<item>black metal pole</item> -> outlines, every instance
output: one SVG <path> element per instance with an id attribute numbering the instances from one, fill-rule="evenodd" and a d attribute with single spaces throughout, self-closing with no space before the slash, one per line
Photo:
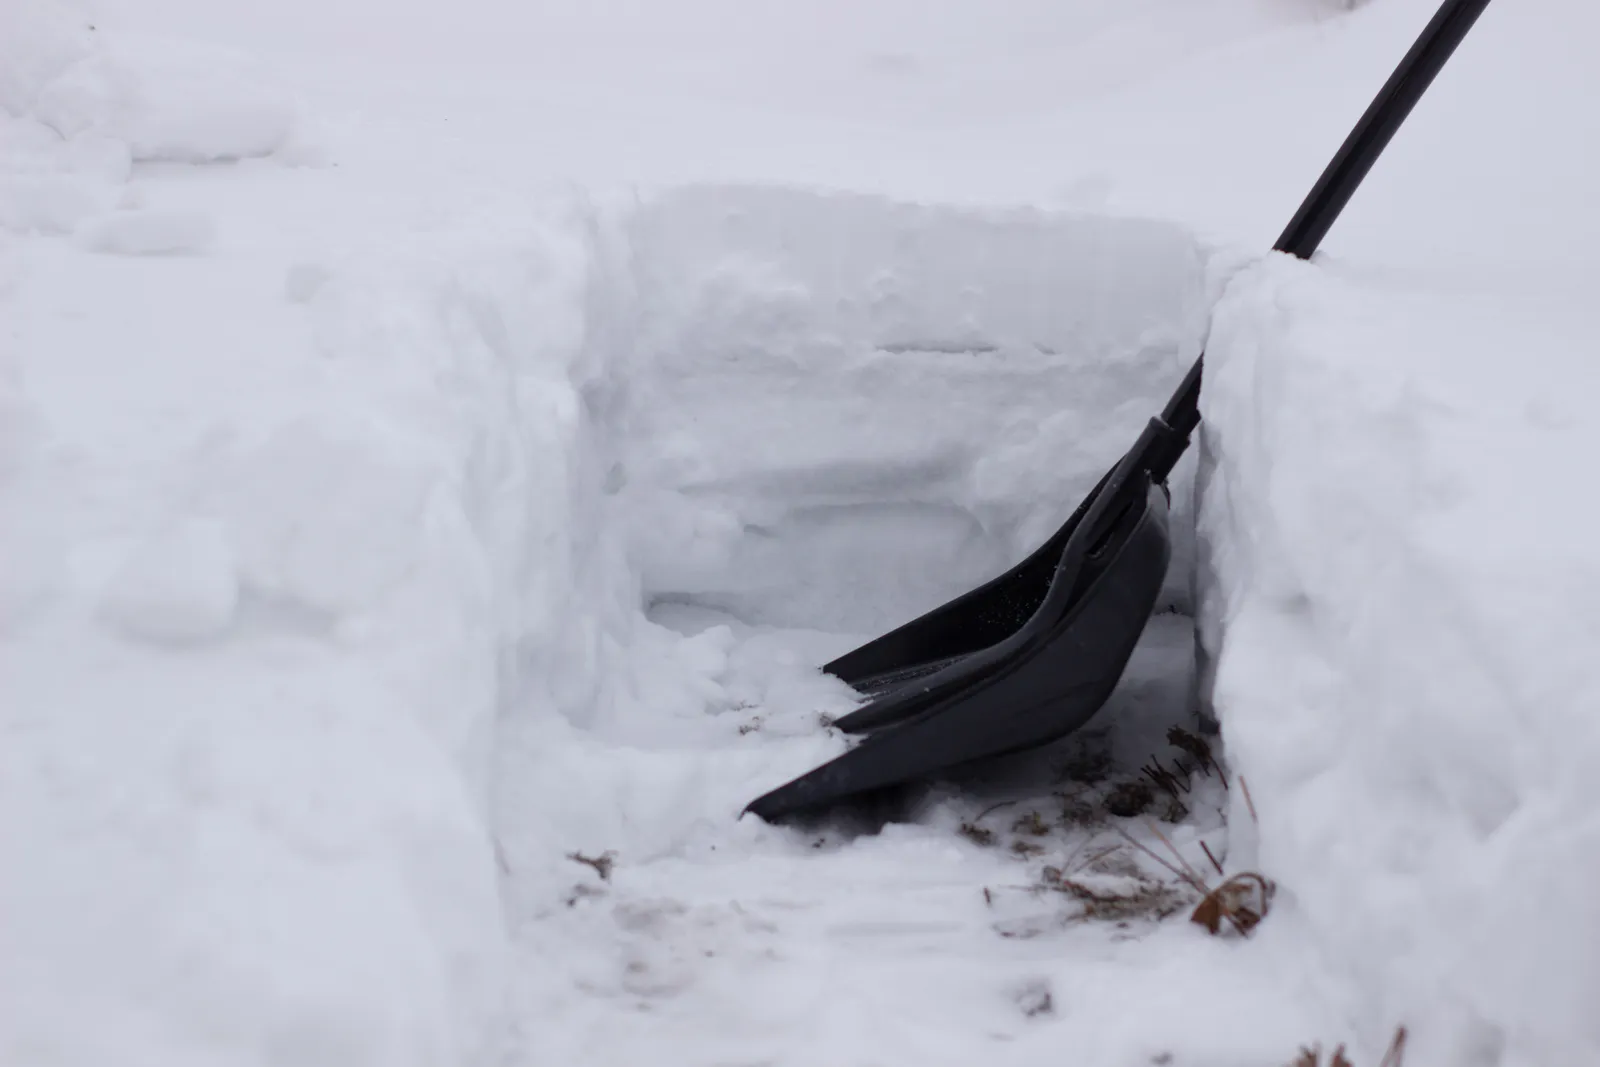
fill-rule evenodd
<path id="1" fill-rule="evenodd" d="M 1306 260 L 1313 254 L 1380 155 L 1486 7 L 1490 0 L 1445 0 L 1345 140 L 1275 244 L 1274 249 Z M 1186 440 L 1200 420 L 1198 404 L 1204 354 L 1192 366 L 1163 412 L 1161 421 Z M 1152 469 L 1153 481 L 1163 481 L 1177 457 L 1174 453 L 1164 470 Z"/>

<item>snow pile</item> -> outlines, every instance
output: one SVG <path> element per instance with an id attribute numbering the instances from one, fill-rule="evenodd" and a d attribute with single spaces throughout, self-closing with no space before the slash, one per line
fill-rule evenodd
<path id="1" fill-rule="evenodd" d="M 1412 1026 L 1419 1064 L 1588 1064 L 1600 1056 L 1600 962 L 1588 932 L 1600 927 L 1600 801 L 1592 775 L 1600 750 L 1600 670 L 1592 651 L 1600 635 L 1600 563 L 1591 540 L 1600 507 L 1570 479 L 1587 446 L 1593 354 L 1574 279 L 1548 278 L 1545 290 L 1426 288 L 1273 258 L 1235 277 L 1216 313 L 1204 386 L 1208 457 L 1202 499 L 1207 643 L 1214 657 L 1214 694 L 1232 764 L 1249 779 L 1261 821 L 1260 864 L 1287 887 L 1283 913 L 1307 924 L 1330 991 L 1374 1048 L 1401 1022 Z"/>
<path id="2" fill-rule="evenodd" d="M 67 233 L 83 222 L 122 204 L 131 165 L 135 160 L 201 163 L 269 155 L 290 143 L 295 111 L 290 95 L 252 56 L 216 46 L 138 34 L 104 32 L 69 0 L 17 0 L 0 11 L 0 226 L 22 232 Z M 116 224 L 119 236 L 99 235 L 90 245 L 111 252 L 173 251 L 170 240 L 149 240 L 150 223 L 130 242 L 128 223 Z"/>
<path id="3" fill-rule="evenodd" d="M 1397 1024 L 1410 1025 L 1414 1042 L 1406 1063 L 1530 1067 L 1600 1062 L 1600 956 L 1594 945 L 1600 811 L 1591 768 L 1600 754 L 1597 590 L 1600 567 L 1592 536 L 1600 511 L 1580 476 L 1593 422 L 1592 241 L 1600 116 L 1587 104 L 1600 90 L 1586 49 L 1600 17 L 1590 5 L 1541 0 L 1492 5 L 1370 176 L 1314 267 L 1272 257 L 1233 277 L 1215 312 L 1206 365 L 1201 511 L 1203 630 L 1230 762 L 1249 779 L 1261 820 L 1259 864 L 1284 886 L 1283 921 L 1296 924 L 1329 1003 L 1340 1007 L 1373 1061 Z M 1435 6 L 1420 0 L 1366 7 L 1349 21 L 1351 34 L 1386 33 L 1391 64 Z"/>

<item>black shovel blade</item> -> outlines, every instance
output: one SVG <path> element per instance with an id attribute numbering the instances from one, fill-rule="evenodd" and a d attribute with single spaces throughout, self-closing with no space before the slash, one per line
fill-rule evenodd
<path id="1" fill-rule="evenodd" d="M 837 724 L 869 735 L 846 754 L 753 801 L 745 810 L 769 821 L 827 806 L 856 795 L 920 779 L 970 763 L 1049 743 L 1081 727 L 1097 712 L 1115 688 L 1150 615 L 1164 581 L 1171 553 L 1167 492 L 1140 473 L 1138 485 L 1123 485 L 1121 513 L 1094 524 L 1105 531 L 1094 539 L 1084 522 L 1110 474 L 1047 544 L 1007 574 L 829 665 L 829 669 L 863 686 L 894 684 L 892 689 Z M 1006 619 L 1027 608 L 1031 588 L 1033 609 L 1002 633 Z"/>
<path id="2" fill-rule="evenodd" d="M 1170 558 L 1167 497 L 1163 485 L 1197 424 L 1203 356 L 1196 361 L 1159 418 L 1151 420 L 1136 446 L 1044 546 L 1005 575 L 828 664 L 825 669 L 877 698 L 837 724 L 867 737 L 847 754 L 757 799 L 746 810 L 769 820 L 1054 740 L 1088 722 L 1114 689 L 1155 604 Z M 1274 248 L 1309 259 L 1384 148 L 1490 0 L 1445 0 L 1344 143 Z"/>
<path id="3" fill-rule="evenodd" d="M 1100 480 L 1059 530 L 1027 558 L 1003 574 L 880 637 L 826 664 L 822 669 L 868 695 L 879 695 L 923 678 L 974 653 L 993 646 L 1016 634 L 1036 613 L 1045 600 L 1069 540 L 1114 472 L 1114 466 Z M 836 725 L 848 732 L 874 729 L 904 715 L 892 713 L 883 700 L 842 718 Z"/>

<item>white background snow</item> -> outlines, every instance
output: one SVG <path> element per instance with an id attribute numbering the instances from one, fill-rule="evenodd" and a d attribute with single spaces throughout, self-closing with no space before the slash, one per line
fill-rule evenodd
<path id="1" fill-rule="evenodd" d="M 1591 309 L 1600 231 L 1600 78 L 1589 60 L 1600 14 L 1575 0 L 1500 0 L 1483 18 L 1310 265 L 1263 253 L 1433 7 L 1430 0 L 892 0 L 204 4 L 201 0 L 4 0 L 0 11 L 0 1062 L 7 1066 L 805 1065 L 1062 1064 L 1275 1067 L 1316 1041 L 1374 1065 L 1398 1024 L 1410 1028 L 1407 1067 L 1575 1067 L 1600 1062 L 1600 659 L 1600 509 L 1587 471 L 1600 373 Z M 1081 742 L 928 797 L 903 821 L 797 831 L 736 818 L 744 803 L 845 747 L 822 723 L 855 699 L 815 665 L 1004 569 L 1049 534 L 1161 403 L 1205 342 L 1203 438 L 1177 480 L 1178 562 L 1126 684 Z M 1220 753 L 1254 798 L 1197 777 L 1189 816 L 1164 831 L 1197 866 L 1200 844 L 1279 883 L 1272 914 L 1249 940 L 1213 938 L 1184 920 L 1077 921 L 1069 898 L 1019 890 L 1116 835 L 1061 818 L 1032 838 L 1010 820 L 1064 788 L 1061 764 L 1099 754 L 1124 771 L 1157 754 L 1196 688 L 1221 725 Z M 1082 870 L 1101 885 L 1162 875 L 1148 865 Z"/>

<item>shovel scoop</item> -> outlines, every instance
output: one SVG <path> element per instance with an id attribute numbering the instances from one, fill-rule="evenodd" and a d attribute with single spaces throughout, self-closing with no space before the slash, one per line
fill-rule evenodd
<path id="1" fill-rule="evenodd" d="M 863 738 L 846 753 L 752 801 L 745 810 L 771 822 L 821 809 L 856 796 L 945 773 L 975 762 L 1050 743 L 1082 727 L 1098 712 L 1117 685 L 1155 606 L 1171 557 L 1168 479 L 1198 424 L 1202 357 L 1192 366 L 1167 405 L 1052 537 L 1008 572 L 827 664 L 824 669 L 870 697 L 869 702 L 836 722 L 837 728 Z M 1274 251 L 1309 259 L 1381 153 L 1486 6 L 1489 0 L 1445 0 L 1358 122 L 1274 246 Z"/>

